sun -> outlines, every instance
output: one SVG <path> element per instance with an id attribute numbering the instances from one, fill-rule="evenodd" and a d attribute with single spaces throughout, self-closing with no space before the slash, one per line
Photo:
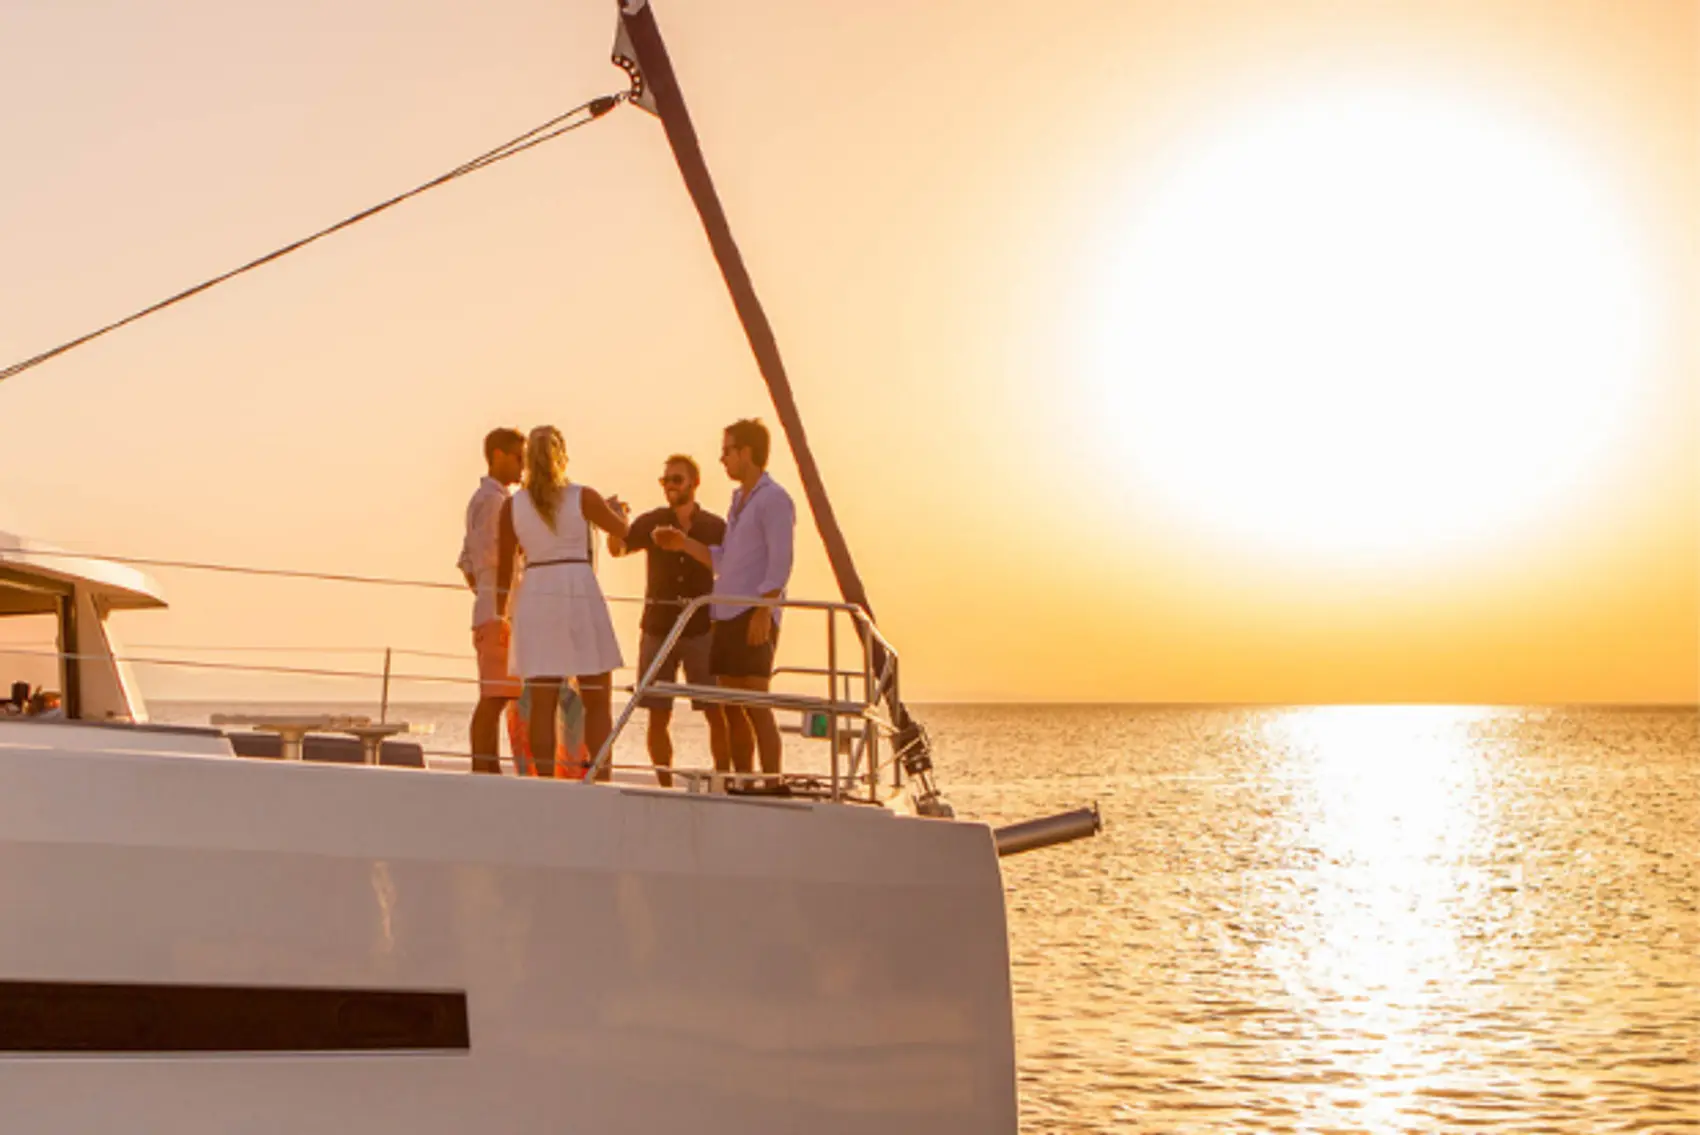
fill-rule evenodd
<path id="1" fill-rule="evenodd" d="M 1133 220 L 1088 314 L 1086 370 L 1093 375 L 1093 412 L 1109 459 L 1136 478 L 1135 490 L 1196 532 L 1276 553 L 1407 560 L 1479 546 L 1548 516 L 1616 459 L 1647 367 L 1651 323 L 1646 265 L 1626 210 L 1584 156 L 1550 132 L 1469 99 L 1354 89 L 1288 102 L 1208 139 L 1169 170 L 1146 170 Z"/>

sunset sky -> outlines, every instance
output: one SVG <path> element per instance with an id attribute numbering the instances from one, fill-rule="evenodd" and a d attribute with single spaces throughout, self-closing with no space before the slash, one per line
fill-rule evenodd
<path id="1" fill-rule="evenodd" d="M 904 655 L 906 691 L 916 700 L 1693 702 L 1700 683 L 1700 7 L 1687 1 L 1042 3 L 1037 0 L 657 0 L 657 14 L 731 220 L 779 338 L 826 480 L 884 630 Z M 554 422 L 567 435 L 573 478 L 649 507 L 662 456 L 682 449 L 709 464 L 703 501 L 723 510 L 730 487 L 712 462 L 723 424 L 749 413 L 776 420 L 656 120 L 624 107 L 606 119 L 0 386 L 0 528 L 98 553 L 450 580 L 486 429 Z M 43 349 L 425 180 L 577 102 L 625 86 L 607 58 L 615 21 L 610 0 L 368 0 L 234 5 L 210 0 L 0 0 L 0 301 L 0 365 Z M 464 597 L 157 571 L 173 610 L 120 617 L 124 639 L 141 645 L 382 647 L 468 651 Z M 150 696 L 370 696 L 369 688 L 145 671 Z M 805 514 L 794 594 L 828 594 L 832 580 Z M 641 591 L 640 562 L 602 564 L 610 593 Z M 290 652 L 245 660 L 354 662 Z M 783 449 L 773 473 L 803 495 Z M 615 612 L 634 656 L 636 612 Z M 400 697 L 465 696 L 420 685 Z"/>

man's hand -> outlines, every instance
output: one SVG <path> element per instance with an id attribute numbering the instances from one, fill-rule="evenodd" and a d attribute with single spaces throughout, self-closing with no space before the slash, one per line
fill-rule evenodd
<path id="1" fill-rule="evenodd" d="M 631 509 L 630 506 L 616 495 L 605 498 L 606 502 L 610 508 L 623 518 L 629 518 Z"/>
<path id="2" fill-rule="evenodd" d="M 771 633 L 772 623 L 772 609 L 767 607 L 752 608 L 752 616 L 749 623 L 746 643 L 751 646 L 758 646 L 767 642 Z"/>
<path id="3" fill-rule="evenodd" d="M 651 538 L 655 546 L 667 551 L 680 552 L 708 567 L 713 568 L 713 559 L 712 550 L 707 546 L 689 537 L 678 528 L 669 526 L 658 526 L 652 531 Z"/>

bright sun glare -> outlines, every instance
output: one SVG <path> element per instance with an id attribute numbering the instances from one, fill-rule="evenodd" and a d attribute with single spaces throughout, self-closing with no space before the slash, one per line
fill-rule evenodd
<path id="1" fill-rule="evenodd" d="M 1625 212 L 1584 159 L 1547 133 L 1474 105 L 1410 93 L 1339 91 L 1283 106 L 1203 144 L 1173 174 L 1154 179 L 1092 318 L 1090 359 L 1110 459 L 1137 477 L 1136 491 L 1182 517 L 1189 528 L 1277 553 L 1403 559 L 1477 546 L 1561 505 L 1620 449 L 1650 348 L 1647 272 Z"/>

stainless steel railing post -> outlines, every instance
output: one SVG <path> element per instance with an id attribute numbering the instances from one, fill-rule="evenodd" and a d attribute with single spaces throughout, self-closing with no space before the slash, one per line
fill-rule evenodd
<path id="1" fill-rule="evenodd" d="M 613 723 L 608 736 L 592 760 L 582 779 L 590 783 L 609 764 L 614 746 L 645 695 L 652 689 L 663 665 L 677 645 L 692 616 L 707 604 L 720 603 L 750 607 L 815 609 L 826 612 L 828 663 L 826 670 L 788 667 L 785 671 L 826 676 L 829 696 L 823 706 L 829 716 L 828 726 L 832 780 L 831 797 L 835 802 L 845 798 L 848 787 L 866 780 L 869 801 L 878 803 L 880 791 L 879 742 L 881 731 L 897 728 L 876 710 L 880 700 L 895 679 L 896 654 L 860 606 L 842 602 L 711 594 L 690 600 L 680 612 L 650 667 L 638 678 L 631 696 Z M 859 702 L 853 700 L 849 688 L 855 672 L 841 672 L 838 665 L 836 619 L 839 612 L 847 613 L 854 623 L 863 647 L 863 696 Z M 839 750 L 843 729 L 839 716 L 854 711 L 861 719 L 860 738 L 846 769 Z M 886 657 L 876 680 L 873 658 L 876 643 Z M 669 685 L 674 693 L 704 688 Z M 739 699 L 750 705 L 761 705 L 760 697 Z M 901 772 L 894 773 L 894 787 L 901 788 Z M 842 696 L 838 687 L 841 673 L 843 681 Z"/>
<path id="2" fill-rule="evenodd" d="M 827 628 L 828 678 L 828 700 L 836 704 L 829 714 L 828 739 L 831 752 L 830 760 L 831 776 L 831 797 L 834 802 L 841 800 L 840 761 L 838 746 L 840 724 L 836 706 L 838 700 L 837 679 L 836 610 L 829 609 L 825 611 Z"/>
<path id="3" fill-rule="evenodd" d="M 864 733 L 866 741 L 868 762 L 867 769 L 869 795 L 870 801 L 878 798 L 878 755 L 877 730 L 865 707 L 871 707 L 877 698 L 873 681 L 873 651 L 871 647 L 872 639 L 864 615 L 859 612 L 853 616 L 857 622 L 863 644 L 864 679 Z"/>
<path id="4" fill-rule="evenodd" d="M 389 700 L 392 659 L 392 651 L 391 647 L 386 647 L 384 660 L 382 682 L 380 710 L 380 723 L 387 723 L 387 709 Z"/>
<path id="5" fill-rule="evenodd" d="M 640 676 L 634 690 L 582 778 L 583 783 L 593 783 L 600 770 L 608 761 L 615 743 L 676 645 L 691 616 L 707 602 L 710 597 L 704 596 L 692 600 L 680 613 L 647 672 Z"/>

